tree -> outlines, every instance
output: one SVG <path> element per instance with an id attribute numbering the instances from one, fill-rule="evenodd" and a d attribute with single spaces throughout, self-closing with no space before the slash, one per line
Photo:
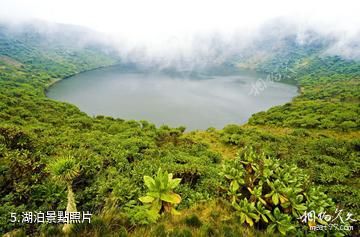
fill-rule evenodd
<path id="1" fill-rule="evenodd" d="M 67 187 L 67 203 L 66 212 L 68 213 L 77 211 L 76 206 L 75 197 L 74 193 L 72 189 L 72 183 L 75 177 L 79 176 L 79 167 L 73 156 L 69 155 L 60 158 L 50 165 L 50 169 L 54 179 L 59 182 L 64 183 Z M 68 235 L 71 231 L 72 227 L 72 223 L 66 223 L 63 228 L 63 232 Z"/>

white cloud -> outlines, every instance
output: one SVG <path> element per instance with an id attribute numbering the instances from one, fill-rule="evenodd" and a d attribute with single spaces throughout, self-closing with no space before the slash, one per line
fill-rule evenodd
<path id="1" fill-rule="evenodd" d="M 121 46 L 125 49 L 122 53 L 136 55 L 140 58 L 144 57 L 148 60 L 154 60 L 150 57 L 156 54 L 156 58 L 171 58 L 175 55 L 180 56 L 190 61 L 196 60 L 192 58 L 193 50 L 204 59 L 209 55 L 214 55 L 210 44 L 203 38 L 211 38 L 207 36 L 219 35 L 222 41 L 229 42 L 230 47 L 240 47 L 246 40 L 245 36 L 262 24 L 274 18 L 289 19 L 294 22 L 298 22 L 298 32 L 306 31 L 309 27 L 323 33 L 341 32 L 345 35 L 356 35 L 360 30 L 360 15 L 358 11 L 360 7 L 360 1 L 354 0 L 333 1 L 329 0 L 299 0 L 293 1 L 283 0 L 185 0 L 53 0 L 0 0 L 0 18 L 27 21 L 30 17 L 55 22 L 86 26 L 112 35 L 121 40 Z M 306 40 L 306 35 L 299 34 L 299 40 Z M 341 42 L 334 52 L 345 43 Z"/>
<path id="2" fill-rule="evenodd" d="M 184 36 L 198 32 L 207 32 L 212 31 L 231 32 L 238 28 L 251 28 L 271 18 L 286 16 L 319 23 L 326 24 L 330 27 L 334 27 L 352 29 L 360 26 L 360 16 L 357 11 L 360 7 L 359 0 L 328 1 L 300 0 L 296 1 L 282 0 L 276 0 L 272 1 L 262 0 L 243 1 L 239 0 L 129 0 L 103 0 L 99 1 L 81 0 L 0 0 L 0 15 L 5 17 L 20 18 L 32 17 L 57 22 L 84 25 L 98 30 L 128 37 L 132 39 L 139 39 L 155 41 L 161 38 L 167 38 L 171 36 Z"/>

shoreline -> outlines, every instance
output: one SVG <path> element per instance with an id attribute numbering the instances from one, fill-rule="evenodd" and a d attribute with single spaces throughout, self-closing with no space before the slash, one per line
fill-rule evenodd
<path id="1" fill-rule="evenodd" d="M 61 81 L 77 75 L 82 73 L 89 72 L 105 68 L 110 67 L 122 65 L 119 63 L 114 63 L 116 64 L 105 65 L 89 69 L 74 73 L 70 75 L 66 76 L 65 77 L 56 79 L 44 85 L 44 94 L 48 99 L 47 93 L 50 88 Z"/>
<path id="2" fill-rule="evenodd" d="M 258 113 L 265 112 L 275 106 L 279 106 L 283 105 L 287 103 L 292 103 L 296 98 L 302 94 L 302 87 L 299 85 L 297 80 L 293 80 L 293 82 L 292 83 L 280 81 L 278 83 L 294 86 L 296 87 L 296 94 L 286 102 L 285 102 L 281 104 L 274 105 L 264 110 L 261 110 L 254 113 L 249 116 L 245 121 L 237 123 L 240 127 L 249 123 L 249 121 L 253 115 Z M 106 65 L 93 68 L 72 74 L 62 78 L 56 79 L 47 84 L 44 89 L 44 93 L 46 98 L 53 99 L 49 97 L 48 98 L 48 93 L 51 87 L 55 85 L 57 83 L 65 79 L 67 79 L 83 73 L 89 72 L 106 68 L 110 68 L 122 65 L 119 63 L 114 64 Z M 207 128 L 193 128 L 189 130 L 191 131 L 205 131 L 210 128 L 211 128 L 211 126 Z M 94 117 L 97 116 L 93 114 L 89 114 L 85 112 L 89 117 Z M 223 128 L 216 128 L 217 130 L 221 130 Z M 262 72 L 254 71 L 257 73 L 261 73 Z M 116 118 L 121 118 L 119 117 L 118 117 L 110 116 Z M 148 121 L 150 122 L 154 124 L 156 123 L 154 122 Z M 141 119 L 136 120 L 140 122 Z M 74 106 L 78 107 L 78 106 L 74 104 Z M 107 115 L 102 115 L 105 116 L 109 116 Z M 227 124 L 223 125 L 226 126 Z"/>

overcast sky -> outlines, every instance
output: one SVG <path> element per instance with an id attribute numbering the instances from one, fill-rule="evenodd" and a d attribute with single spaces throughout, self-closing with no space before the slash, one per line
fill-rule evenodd
<path id="1" fill-rule="evenodd" d="M 258 27 L 272 19 L 277 18 L 285 19 L 285 22 L 296 22 L 296 32 L 300 32 L 308 27 L 315 28 L 323 33 L 336 32 L 340 40 L 334 51 L 350 54 L 354 51 L 353 47 L 342 47 L 349 45 L 358 40 L 360 33 L 360 0 L 343 0 L 339 1 L 325 0 L 199 0 L 49 0 L 0 0 L 0 18 L 11 19 L 15 21 L 28 21 L 32 18 L 53 22 L 85 26 L 116 37 L 106 37 L 114 41 L 123 52 L 133 52 L 133 49 L 146 49 L 148 55 L 157 56 L 161 58 L 181 54 L 186 57 L 193 55 L 195 49 L 208 55 L 212 54 L 213 47 L 205 41 L 211 39 L 208 34 L 216 34 L 229 41 L 229 45 L 239 46 L 241 40 L 246 46 L 246 34 L 251 40 L 252 31 L 256 31 Z M 360 52 L 356 52 L 356 57 L 360 56 Z M 283 29 L 286 33 L 289 29 Z M 290 26 L 290 30 L 295 27 Z"/>
<path id="2" fill-rule="evenodd" d="M 0 0 L 0 16 L 7 18 L 17 19 L 36 18 L 56 22 L 87 26 L 96 30 L 131 37 L 150 37 L 149 35 L 160 37 L 199 32 L 217 31 L 230 32 L 239 28 L 252 28 L 269 19 L 283 16 L 318 24 L 330 25 L 334 27 L 352 30 L 360 26 L 360 0 L 343 0 L 339 1 L 323 0 L 297 0 L 293 1 L 287 0 L 248 0 L 244 1 L 238 0 L 131 0 L 124 1 L 117 0 Z"/>

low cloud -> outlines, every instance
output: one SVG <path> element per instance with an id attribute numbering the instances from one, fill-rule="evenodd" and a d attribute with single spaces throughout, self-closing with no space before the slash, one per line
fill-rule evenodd
<path id="1" fill-rule="evenodd" d="M 346 29 L 308 21 L 303 21 L 296 18 L 279 17 L 250 28 L 239 28 L 232 31 L 215 31 L 195 32 L 191 34 L 181 34 L 154 40 L 135 40 L 127 35 L 107 34 L 98 32 L 86 27 L 53 23 L 39 20 L 11 21 L 6 21 L 6 24 L 11 31 L 18 34 L 25 31 L 33 31 L 51 41 L 59 41 L 64 40 L 73 41 L 72 45 L 77 48 L 95 44 L 105 45 L 117 51 L 123 62 L 131 62 L 143 67 L 163 69 L 171 68 L 181 71 L 190 71 L 217 66 L 230 61 L 239 61 L 253 57 L 264 58 L 268 55 L 274 54 L 289 47 L 295 48 L 318 47 L 323 49 L 323 55 L 337 55 L 349 59 L 360 60 L 360 46 L 359 42 L 360 34 L 357 28 Z"/>

